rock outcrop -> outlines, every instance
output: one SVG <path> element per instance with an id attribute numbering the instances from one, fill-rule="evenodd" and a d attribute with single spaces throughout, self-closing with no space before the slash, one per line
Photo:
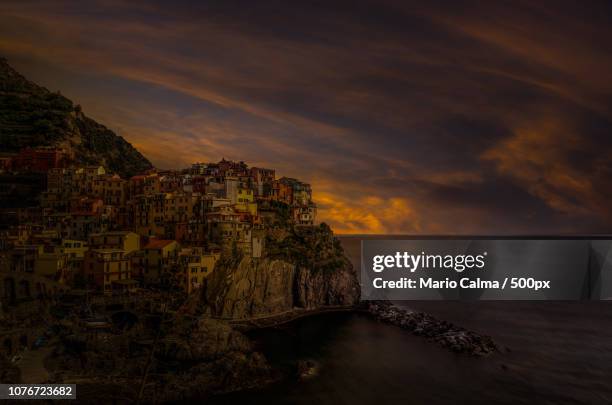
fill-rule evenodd
<path id="1" fill-rule="evenodd" d="M 146 401 L 177 401 L 198 398 L 204 398 L 210 395 L 217 394 L 260 386 L 270 382 L 274 379 L 272 371 L 263 355 L 253 350 L 250 340 L 244 335 L 236 331 L 226 322 L 199 316 L 188 328 L 177 328 L 160 342 L 155 357 L 165 363 L 178 364 L 176 372 L 165 375 L 162 381 L 157 381 L 154 385 L 160 391 L 149 391 L 145 396 Z"/>
<path id="2" fill-rule="evenodd" d="M 475 356 L 486 356 L 494 352 L 498 351 L 498 347 L 491 337 L 467 330 L 464 328 L 456 326 L 449 322 L 438 319 L 426 313 L 398 308 L 387 302 L 370 302 L 367 306 L 367 311 L 380 321 L 394 325 L 410 331 L 416 335 L 423 336 L 440 345 L 447 348 L 456 353 L 464 353 Z"/>
<path id="3" fill-rule="evenodd" d="M 284 261 L 271 259 L 256 260 L 249 258 L 243 258 L 234 266 L 229 263 L 224 263 L 215 269 L 216 273 L 212 279 L 206 291 L 206 301 L 210 306 L 213 315 L 224 318 L 245 318 L 257 316 L 270 315 L 292 309 L 293 305 L 293 286 L 295 275 L 295 265 Z"/>
<path id="4" fill-rule="evenodd" d="M 205 317 L 199 317 L 194 321 L 193 325 L 180 332 L 170 334 L 159 342 L 156 353 L 156 357 L 194 363 L 215 360 L 224 356 L 230 352 L 235 352 L 248 353 L 252 351 L 250 340 L 244 335 L 234 330 L 226 322 Z"/>
<path id="5" fill-rule="evenodd" d="M 53 383 L 77 383 L 79 387 L 79 397 L 83 402 L 100 403 L 135 403 L 140 394 L 140 386 L 146 374 L 146 386 L 142 393 L 141 402 L 146 403 L 158 403 L 206 398 L 211 395 L 262 386 L 278 379 L 279 375 L 273 371 L 262 354 L 254 350 L 251 341 L 243 334 L 233 329 L 228 322 L 214 319 L 204 316 L 168 316 L 162 324 L 152 329 L 148 327 L 136 328 L 122 334 L 109 333 L 100 338 L 87 338 L 68 330 L 61 337 L 52 355 L 45 363 L 51 373 Z M 10 370 L 6 366 L 6 382 L 11 381 Z M 126 379 L 136 383 L 126 385 Z M 0 367 L 5 359 L 0 357 Z"/>
<path id="6" fill-rule="evenodd" d="M 291 232 L 270 232 L 266 240 L 265 255 L 260 259 L 238 256 L 223 258 L 217 265 L 204 293 L 204 301 L 212 315 L 223 318 L 240 319 L 277 314 L 295 309 L 315 309 L 326 306 L 350 306 L 359 302 L 359 286 L 356 273 L 341 246 L 327 225 L 323 224 L 318 227 L 291 230 Z"/>

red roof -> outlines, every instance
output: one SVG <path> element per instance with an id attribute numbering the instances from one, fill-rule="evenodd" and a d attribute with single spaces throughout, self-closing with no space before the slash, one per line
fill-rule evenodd
<path id="1" fill-rule="evenodd" d="M 150 249 L 161 249 L 165 247 L 174 242 L 176 241 L 172 240 L 154 239 L 153 239 L 151 239 L 148 244 L 144 247 L 145 250 Z"/>

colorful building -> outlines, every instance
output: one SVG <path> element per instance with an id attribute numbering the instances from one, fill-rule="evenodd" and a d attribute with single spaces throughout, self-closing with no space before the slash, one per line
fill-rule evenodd
<path id="1" fill-rule="evenodd" d="M 180 251 L 178 260 L 181 278 L 181 285 L 186 293 L 190 294 L 197 289 L 204 286 L 206 280 L 213 272 L 216 263 L 220 256 L 220 253 L 207 253 L 203 247 L 193 247 L 183 249 Z"/>
<path id="2" fill-rule="evenodd" d="M 151 284 L 157 284 L 163 281 L 161 277 L 170 272 L 177 259 L 180 247 L 177 241 L 173 240 L 169 240 L 152 238 L 149 242 L 143 249 L 144 253 L 143 257 L 144 281 Z"/>
<path id="3" fill-rule="evenodd" d="M 88 241 L 90 248 L 95 249 L 118 249 L 128 253 L 138 250 L 140 247 L 140 236 L 134 232 L 126 231 L 112 231 L 100 233 L 90 235 Z"/>
<path id="4" fill-rule="evenodd" d="M 12 170 L 47 173 L 51 169 L 61 168 L 65 163 L 66 158 L 65 154 L 62 150 L 53 148 L 29 148 L 29 147 L 21 150 L 18 155 L 12 159 Z"/>
<path id="5" fill-rule="evenodd" d="M 95 249 L 87 251 L 83 265 L 84 269 L 84 273 L 87 283 L 95 287 L 106 294 L 112 293 L 114 282 L 125 280 L 131 280 L 131 264 L 130 255 L 123 250 L 117 249 Z M 121 288 L 121 282 L 117 285 Z"/>

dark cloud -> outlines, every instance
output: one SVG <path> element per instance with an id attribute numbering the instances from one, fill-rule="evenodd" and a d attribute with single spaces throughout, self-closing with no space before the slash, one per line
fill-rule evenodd
<path id="1" fill-rule="evenodd" d="M 61 89 L 101 121 L 118 131 L 161 167 L 185 166 L 192 161 L 231 158 L 274 167 L 282 174 L 300 177 L 313 183 L 321 217 L 341 232 L 444 232 L 509 233 L 596 232 L 609 231 L 612 223 L 608 201 L 611 196 L 612 110 L 612 7 L 606 2 L 590 2 L 588 6 L 571 1 L 488 3 L 464 1 L 404 2 L 337 1 L 291 3 L 282 1 L 134 2 L 118 1 L 77 3 L 11 1 L 0 4 L 0 51 L 24 73 L 52 89 Z"/>

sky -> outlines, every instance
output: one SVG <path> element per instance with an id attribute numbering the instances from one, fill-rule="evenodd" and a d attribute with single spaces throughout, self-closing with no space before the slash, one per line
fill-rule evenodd
<path id="1" fill-rule="evenodd" d="M 251 165 L 274 168 L 280 174 L 311 182 L 320 220 L 328 222 L 337 233 L 480 234 L 549 234 L 604 233 L 612 231 L 612 7 L 608 2 L 527 1 L 326 1 L 316 2 L 254 1 L 144 2 L 123 0 L 82 2 L 6 0 L 0 3 L 0 55 L 27 77 L 53 91 L 58 90 L 82 106 L 85 113 L 127 139 L 159 168 L 184 168 L 196 161 L 242 160 Z"/>

